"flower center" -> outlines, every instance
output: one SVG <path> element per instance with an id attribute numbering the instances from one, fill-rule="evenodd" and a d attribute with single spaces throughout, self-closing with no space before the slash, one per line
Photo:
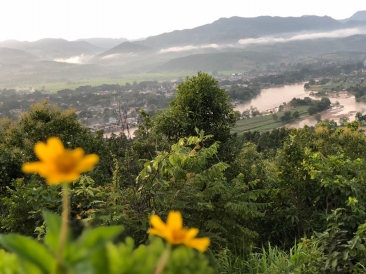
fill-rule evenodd
<path id="1" fill-rule="evenodd" d="M 172 234 L 174 241 L 178 242 L 182 242 L 185 238 L 186 234 L 186 231 L 182 230 L 174 230 L 173 229 Z"/>
<path id="2" fill-rule="evenodd" d="M 54 160 L 58 171 L 62 173 L 68 173 L 72 171 L 76 168 L 77 162 L 71 151 L 66 151 Z"/>

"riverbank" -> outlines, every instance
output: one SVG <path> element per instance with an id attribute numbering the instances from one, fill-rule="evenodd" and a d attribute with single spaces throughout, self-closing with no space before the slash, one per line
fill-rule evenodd
<path id="1" fill-rule="evenodd" d="M 256 107 L 259 111 L 264 113 L 277 108 L 285 102 L 287 103 L 294 98 L 301 98 L 310 97 L 313 99 L 319 100 L 321 98 L 310 96 L 310 90 L 304 90 L 304 82 L 300 83 L 278 87 L 275 87 L 262 90 L 261 94 L 245 103 L 235 106 L 234 110 L 242 112 L 250 108 L 250 106 Z M 250 130 L 266 131 L 285 126 L 290 127 L 300 128 L 306 125 L 310 126 L 314 126 L 317 122 L 315 118 L 307 113 L 308 106 L 297 107 L 300 108 L 304 108 L 298 110 L 297 108 L 289 109 L 292 113 L 296 111 L 300 112 L 300 119 L 292 120 L 291 123 L 285 124 L 283 122 L 274 120 L 271 114 L 237 121 L 237 125 L 232 130 L 232 132 L 241 133 Z M 339 125 L 339 119 L 344 116 L 348 117 L 350 121 L 354 121 L 356 112 L 366 113 L 366 103 L 355 101 L 355 97 L 345 91 L 340 91 L 338 95 L 328 96 L 333 106 L 338 105 L 337 102 L 344 107 L 334 107 L 329 110 L 321 112 L 322 120 L 327 119 L 336 121 Z M 138 128 L 130 128 L 130 134 L 132 138 L 134 135 L 134 131 Z M 106 133 L 104 136 L 109 139 L 111 133 Z M 277 115 L 279 117 L 283 116 L 283 112 L 278 112 Z M 118 131 L 113 134 L 118 134 L 123 131 Z"/>
<path id="2" fill-rule="evenodd" d="M 289 102 L 294 98 L 298 98 L 302 99 L 306 97 L 309 97 L 316 100 L 320 100 L 319 97 L 310 96 L 311 89 L 307 90 L 304 89 L 304 82 L 291 85 L 287 85 L 280 87 L 271 88 L 262 90 L 261 94 L 255 98 L 244 104 L 238 105 L 234 109 L 241 112 L 250 108 L 250 106 L 256 107 L 262 113 L 268 110 L 274 109 L 285 102 Z M 341 117 L 346 116 L 350 121 L 354 121 L 356 112 L 366 113 L 366 103 L 362 102 L 356 102 L 355 97 L 346 91 L 340 91 L 337 93 L 334 92 L 327 94 L 333 106 L 339 105 L 344 107 L 334 107 L 331 109 L 320 113 L 323 120 L 328 119 L 336 121 L 338 124 Z M 285 125 L 283 123 L 277 122 L 277 123 L 269 117 L 260 119 L 259 117 L 254 120 L 251 122 L 242 120 L 238 121 L 239 125 L 243 125 L 242 129 L 249 130 L 257 130 L 266 131 L 276 127 L 286 126 L 300 128 L 306 125 L 310 126 L 314 126 L 317 122 L 313 116 L 307 115 L 298 120 Z M 252 128 L 247 127 L 251 124 Z M 256 122 L 261 124 L 257 125 L 256 126 Z M 238 131 L 234 129 L 233 131 Z"/>

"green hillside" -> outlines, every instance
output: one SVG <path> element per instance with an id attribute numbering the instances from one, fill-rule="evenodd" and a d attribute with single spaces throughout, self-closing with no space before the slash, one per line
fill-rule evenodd
<path id="1" fill-rule="evenodd" d="M 244 51 L 240 52 L 226 52 L 218 53 L 200 54 L 196 54 L 184 57 L 173 59 L 157 68 L 163 71 L 176 70 L 204 71 L 217 70 L 230 70 L 245 69 L 252 66 L 257 63 L 270 62 L 277 62 L 281 60 L 280 56 L 267 53 L 263 53 L 252 51 Z"/>

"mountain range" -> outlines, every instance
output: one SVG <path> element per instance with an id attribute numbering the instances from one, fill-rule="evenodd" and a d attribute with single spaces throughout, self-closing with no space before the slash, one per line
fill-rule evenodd
<path id="1" fill-rule="evenodd" d="M 138 41 L 129 41 L 124 38 L 115 39 L 109 38 L 93 38 L 70 41 L 62 39 L 43 39 L 33 42 L 24 42 L 13 40 L 8 40 L 0 43 L 0 64 L 3 68 L 11 64 L 16 64 L 20 75 L 24 74 L 25 69 L 23 64 L 30 64 L 33 69 L 48 67 L 52 70 L 63 71 L 61 74 L 67 78 L 66 67 L 71 71 L 70 66 L 76 66 L 71 77 L 86 75 L 93 77 L 99 73 L 111 76 L 123 73 L 131 73 L 173 70 L 237 70 L 244 69 L 267 63 L 283 61 L 292 62 L 300 58 L 333 52 L 342 51 L 366 53 L 366 11 L 359 11 L 349 18 L 341 20 L 336 20 L 327 16 L 277 17 L 263 16 L 251 18 L 234 17 L 218 19 L 212 23 L 190 29 L 175 31 L 154 36 Z M 67 66 L 62 65 L 62 62 L 75 63 Z"/>
<path id="2" fill-rule="evenodd" d="M 68 41 L 64 39 L 43 39 L 33 42 L 22 42 L 15 40 L 8 40 L 0 43 L 0 48 L 9 48 L 21 50 L 36 56 L 41 59 L 46 60 L 52 60 L 58 58 L 67 58 L 83 54 L 86 55 L 93 55 L 98 54 L 104 51 L 105 49 L 96 46 L 85 41 Z"/>
<path id="3" fill-rule="evenodd" d="M 190 45 L 233 43 L 245 38 L 254 38 L 285 33 L 293 33 L 305 31 L 329 31 L 343 28 L 343 24 L 329 17 L 308 16 L 302 17 L 280 17 L 260 16 L 262 17 L 248 18 L 235 17 L 227 18 L 222 18 L 212 23 L 191 29 L 170 32 L 148 38 L 137 43 L 147 46 L 158 47 L 166 47 Z"/>

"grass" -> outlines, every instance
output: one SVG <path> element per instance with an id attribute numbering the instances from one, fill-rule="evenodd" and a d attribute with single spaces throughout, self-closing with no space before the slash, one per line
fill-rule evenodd
<path id="1" fill-rule="evenodd" d="M 253 130 L 261 132 L 271 130 L 275 128 L 281 127 L 285 125 L 283 122 L 279 121 L 277 122 L 273 119 L 271 114 L 269 115 L 260 116 L 248 119 L 244 119 L 237 121 L 236 126 L 232 130 L 233 133 L 243 133 L 243 132 Z M 292 113 L 296 111 L 300 112 L 300 119 L 294 119 L 290 121 L 293 122 L 309 116 L 310 116 L 307 111 L 310 106 L 299 106 L 290 110 Z M 283 116 L 285 111 L 281 111 L 276 113 L 279 118 Z"/>

